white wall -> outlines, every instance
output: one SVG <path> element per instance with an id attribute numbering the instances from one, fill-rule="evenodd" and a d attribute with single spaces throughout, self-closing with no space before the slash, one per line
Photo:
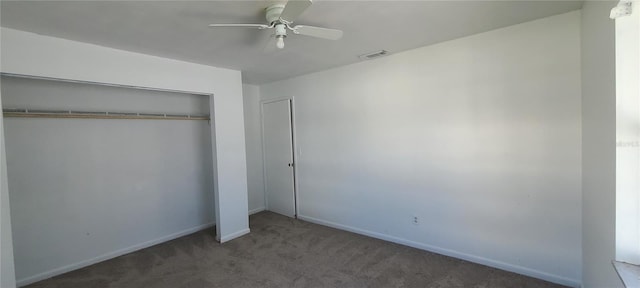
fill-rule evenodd
<path id="1" fill-rule="evenodd" d="M 263 99 L 287 96 L 295 97 L 298 156 L 299 212 L 304 219 L 369 235 L 569 285 L 579 286 L 581 275 L 581 115 L 580 82 L 580 12 L 576 11 L 394 55 L 376 60 L 329 70 L 261 86 L 260 92 Z M 412 224 L 413 215 L 419 217 L 419 225 Z"/>
<path id="2" fill-rule="evenodd" d="M 11 203 L 16 271 L 19 284 L 24 284 L 76 268 L 215 225 L 210 127 L 208 121 L 152 120 L 37 119 L 29 118 L 7 118 L 4 122 L 7 151 L 8 178 Z M 111 111 L 178 114 L 208 114 L 208 97 L 204 96 L 150 91 L 9 77 L 1 77 L 4 108 L 17 107 L 39 109 L 93 111 Z"/>
<path id="3" fill-rule="evenodd" d="M 2 111 L 0 111 L 0 287 L 7 288 L 12 288 L 16 286 L 15 277 L 15 272 L 13 252 L 13 246 L 10 211 L 6 163 L 5 152 L 4 133 Z M 0 107 L 2 102 L 0 98 Z"/>
<path id="4" fill-rule="evenodd" d="M 582 219 L 583 287 L 623 287 L 611 263 L 615 256 L 615 175 L 616 110 L 615 87 L 615 40 L 614 21 L 608 18 L 610 9 L 615 6 L 615 2 L 607 1 L 585 1 L 582 11 L 582 143 L 583 170 L 582 179 L 583 190 Z"/>
<path id="5" fill-rule="evenodd" d="M 108 48 L 95 45 L 30 33 L 2 27 L 1 32 L 1 71 L 7 73 L 135 86 L 200 93 L 213 94 L 210 104 L 213 118 L 212 137 L 214 161 L 215 195 L 217 234 L 223 242 L 248 233 L 246 160 L 243 111 L 241 75 L 239 71 L 219 68 Z"/>
<path id="6" fill-rule="evenodd" d="M 256 213 L 265 209 L 265 202 L 263 168 L 262 148 L 261 127 L 260 98 L 259 86 L 244 84 L 243 89 L 244 114 L 247 161 L 247 168 L 249 211 L 250 214 Z"/>
<path id="7" fill-rule="evenodd" d="M 211 129 L 213 148 L 213 168 L 217 229 L 217 233 L 222 242 L 241 236 L 249 232 L 247 210 L 247 186 L 241 74 L 236 71 L 135 53 L 9 29 L 1 28 L 1 72 L 8 73 L 114 84 L 137 86 L 161 89 L 213 94 L 210 106 L 214 120 Z"/>
<path id="8" fill-rule="evenodd" d="M 616 260 L 618 261 L 640 265 L 640 177 L 640 125 L 640 80 L 640 29 L 640 14 L 637 10 L 640 5 L 640 1 L 633 2 L 635 11 L 630 15 L 615 19 L 616 75 L 616 195 Z"/>

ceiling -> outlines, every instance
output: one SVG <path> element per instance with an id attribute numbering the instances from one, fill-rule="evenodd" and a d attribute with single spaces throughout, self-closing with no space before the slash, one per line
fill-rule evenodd
<path id="1" fill-rule="evenodd" d="M 265 23 L 263 11 L 272 1 L 6 1 L 0 3 L 0 26 L 130 51 L 243 71 L 243 83 L 262 84 L 360 61 L 358 55 L 383 49 L 395 53 L 549 16 L 580 9 L 583 1 L 527 1 L 521 0 L 495 1 L 317 1 L 296 20 L 296 24 L 314 25 L 344 30 L 343 39 L 336 41 L 323 40 L 299 35 L 288 35 L 285 49 L 269 53 L 263 52 L 263 47 L 270 37 L 271 31 L 242 28 L 208 28 L 209 23 Z"/>

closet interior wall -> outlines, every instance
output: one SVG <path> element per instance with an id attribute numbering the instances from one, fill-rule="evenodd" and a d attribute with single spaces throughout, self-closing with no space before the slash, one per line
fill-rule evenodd
<path id="1" fill-rule="evenodd" d="M 97 119 L 14 118 L 5 116 L 4 123 L 17 283 L 25 284 L 49 275 L 55 275 L 209 227 L 215 224 L 210 120 Z M 2 109 L 64 110 L 185 115 L 209 115 L 209 96 L 36 79 L 2 76 Z"/>

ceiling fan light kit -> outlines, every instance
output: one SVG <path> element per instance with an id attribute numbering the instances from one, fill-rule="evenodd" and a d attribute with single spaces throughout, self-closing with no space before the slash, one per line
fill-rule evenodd
<path id="1" fill-rule="evenodd" d="M 284 24 L 280 23 L 275 25 L 275 29 L 276 45 L 277 48 L 282 49 L 284 48 L 284 39 L 286 36 L 286 24 Z"/>
<path id="2" fill-rule="evenodd" d="M 265 17 L 268 24 L 210 24 L 209 27 L 238 27 L 264 29 L 276 29 L 270 40 L 275 38 L 275 46 L 280 49 L 284 49 L 284 40 L 287 36 L 287 29 L 298 35 L 302 35 L 331 40 L 337 40 L 341 38 L 343 34 L 341 30 L 319 27 L 303 25 L 291 26 L 296 19 L 312 4 L 312 0 L 291 0 L 284 4 L 275 4 L 270 6 L 265 9 Z M 272 45 L 270 42 L 268 45 Z"/>

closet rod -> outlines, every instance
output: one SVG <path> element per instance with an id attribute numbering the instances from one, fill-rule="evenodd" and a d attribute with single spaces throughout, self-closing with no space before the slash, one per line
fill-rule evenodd
<path id="1" fill-rule="evenodd" d="M 3 117 L 36 118 L 62 118 L 85 119 L 133 119 L 156 120 L 210 120 L 210 115 L 181 115 L 161 113 L 141 113 L 119 112 L 108 112 L 86 111 L 70 111 L 48 110 L 11 109 L 3 109 Z"/>

